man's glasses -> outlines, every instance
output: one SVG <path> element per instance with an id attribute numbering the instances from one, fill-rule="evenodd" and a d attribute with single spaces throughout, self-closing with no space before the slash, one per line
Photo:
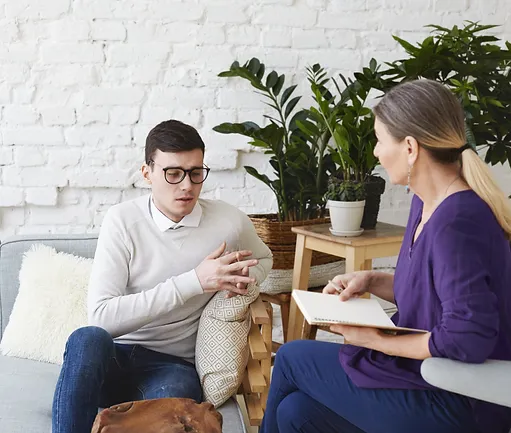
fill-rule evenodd
<path id="1" fill-rule="evenodd" d="M 209 174 L 210 168 L 206 166 L 207 167 L 199 167 L 186 170 L 180 167 L 163 167 L 152 160 L 150 160 L 149 163 L 160 167 L 164 173 L 165 180 L 170 184 L 177 184 L 183 181 L 188 173 L 190 180 L 193 184 L 200 184 L 204 182 Z"/>

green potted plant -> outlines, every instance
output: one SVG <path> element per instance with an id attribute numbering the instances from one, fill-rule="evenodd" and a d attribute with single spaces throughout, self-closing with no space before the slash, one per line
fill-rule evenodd
<path id="1" fill-rule="evenodd" d="M 432 35 L 415 45 L 394 35 L 394 39 L 405 49 L 409 57 L 388 64 L 388 69 L 382 72 L 382 79 L 370 84 L 384 92 L 403 81 L 424 78 L 435 80 L 447 86 L 459 97 L 465 111 L 467 139 L 474 149 L 486 151 L 485 161 L 493 165 L 508 162 L 511 166 L 511 42 L 503 42 L 494 35 L 485 32 L 498 26 L 490 25 L 481 25 L 475 22 L 466 21 L 463 27 L 453 26 L 451 29 L 435 25 L 426 26 L 432 29 Z"/>
<path id="2" fill-rule="evenodd" d="M 327 222 L 324 197 L 327 186 L 328 176 L 336 168 L 327 147 L 328 136 L 318 131 L 308 133 L 298 127 L 302 121 L 306 122 L 310 112 L 304 109 L 295 109 L 302 96 L 294 96 L 297 84 L 285 88 L 285 75 L 279 75 L 276 71 L 266 72 L 265 65 L 255 58 L 242 65 L 235 61 L 228 70 L 219 74 L 220 77 L 235 77 L 247 80 L 275 112 L 275 116 L 265 116 L 268 122 L 264 127 L 253 121 L 238 123 L 224 123 L 212 128 L 217 132 L 224 134 L 240 134 L 247 137 L 251 145 L 262 149 L 269 157 L 269 163 L 273 170 L 273 176 L 267 176 L 251 166 L 244 167 L 247 172 L 268 186 L 275 194 L 278 210 L 277 214 L 250 215 L 259 235 L 274 252 L 274 269 L 293 269 L 296 234 L 291 232 L 291 227 L 296 226 L 323 223 Z M 333 258 L 323 254 L 313 254 L 313 266 L 332 262 Z"/>
<path id="3" fill-rule="evenodd" d="M 374 117 L 372 111 L 365 105 L 371 88 L 371 80 L 379 79 L 377 62 L 373 59 L 368 67 L 356 75 L 365 77 L 364 85 L 356 79 L 348 81 L 342 74 L 338 74 L 345 87 L 342 91 L 335 78 L 328 79 L 323 69 L 318 64 L 308 69 L 308 77 L 317 107 L 310 107 L 310 117 L 316 125 L 322 125 L 329 133 L 333 143 L 330 147 L 332 158 L 338 169 L 330 178 L 329 182 L 337 192 L 341 184 L 343 189 L 347 189 L 350 182 L 355 186 L 348 191 L 359 191 L 365 193 L 362 221 L 358 224 L 357 231 L 360 227 L 368 229 L 375 227 L 379 210 L 380 198 L 385 188 L 385 181 L 373 173 L 378 161 L 374 154 L 376 139 L 374 132 Z M 332 94 L 326 86 L 331 81 L 336 89 L 337 95 Z M 364 187 L 359 190 L 359 184 Z M 329 213 L 332 217 L 332 207 Z M 306 126 L 310 129 L 309 122 Z"/>
<path id="4" fill-rule="evenodd" d="M 325 197 L 330 214 L 331 225 L 330 232 L 337 236 L 348 236 L 352 237 L 360 235 L 363 231 L 361 226 L 366 200 L 365 186 L 363 182 L 350 180 L 342 180 L 331 182 L 328 187 Z"/>

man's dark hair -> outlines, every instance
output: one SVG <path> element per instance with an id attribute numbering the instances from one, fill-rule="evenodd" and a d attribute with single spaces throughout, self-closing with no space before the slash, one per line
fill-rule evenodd
<path id="1" fill-rule="evenodd" d="M 205 147 L 204 143 L 196 129 L 188 125 L 176 120 L 169 120 L 161 123 L 154 127 L 149 133 L 146 140 L 145 153 L 145 158 L 146 164 L 149 164 L 152 160 L 156 151 L 159 150 L 163 152 L 177 152 L 190 151 L 195 149 L 199 149 L 204 153 Z"/>

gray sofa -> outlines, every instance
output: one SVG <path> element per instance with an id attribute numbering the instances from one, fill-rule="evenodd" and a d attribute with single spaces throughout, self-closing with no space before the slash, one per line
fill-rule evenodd
<path id="1" fill-rule="evenodd" d="M 0 433 L 51 433 L 51 411 L 54 388 L 59 374 L 60 367 L 56 365 L 16 358 L 0 356 Z M 23 236 L 11 238 L 0 244 L 0 338 L 6 326 L 19 288 L 18 277 L 23 255 L 33 243 L 42 243 L 51 246 L 60 251 L 90 258 L 94 256 L 97 238 L 93 235 L 68 235 L 62 236 L 48 235 L 46 236 Z M 223 432 L 228 433 L 246 433 L 240 408 L 235 400 L 231 399 L 219 409 L 223 416 L 224 425 Z"/>

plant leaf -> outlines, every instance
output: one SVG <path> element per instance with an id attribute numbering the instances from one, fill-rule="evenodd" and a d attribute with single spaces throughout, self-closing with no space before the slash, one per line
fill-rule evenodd
<path id="1" fill-rule="evenodd" d="M 253 167 L 251 166 L 244 166 L 244 167 L 247 172 L 247 173 L 271 187 L 272 187 L 272 183 L 268 176 L 260 173 Z"/>
<path id="2" fill-rule="evenodd" d="M 377 68 L 377 63 L 376 59 L 372 58 L 370 61 L 369 65 L 371 72 L 375 72 Z"/>
<path id="3" fill-rule="evenodd" d="M 280 92 L 284 84 L 285 80 L 285 76 L 283 73 L 278 79 L 276 84 L 272 87 L 274 95 L 277 96 Z"/>
<path id="4" fill-rule="evenodd" d="M 274 71 L 273 71 L 269 73 L 266 80 L 266 87 L 269 88 L 273 88 L 277 82 L 279 77 L 278 78 L 278 74 Z"/>
<path id="5" fill-rule="evenodd" d="M 285 109 L 285 113 L 284 115 L 286 119 L 287 119 L 301 98 L 301 96 L 297 96 L 297 97 L 292 98 L 287 105 Z"/>
<path id="6" fill-rule="evenodd" d="M 283 107 L 287 101 L 294 91 L 296 89 L 297 85 L 293 85 L 289 87 L 282 93 L 281 100 L 280 102 Z"/>
<path id="7" fill-rule="evenodd" d="M 258 73 L 260 66 L 260 61 L 256 58 L 252 58 L 249 62 L 247 68 L 253 75 L 256 75 Z"/>
<path id="8" fill-rule="evenodd" d="M 394 35 L 395 36 L 391 36 L 410 54 L 415 55 L 421 50 L 414 46 L 410 43 Z"/>
<path id="9" fill-rule="evenodd" d="M 263 77 L 265 72 L 265 65 L 261 63 L 259 69 L 256 74 L 256 75 L 259 80 L 262 80 Z"/>

